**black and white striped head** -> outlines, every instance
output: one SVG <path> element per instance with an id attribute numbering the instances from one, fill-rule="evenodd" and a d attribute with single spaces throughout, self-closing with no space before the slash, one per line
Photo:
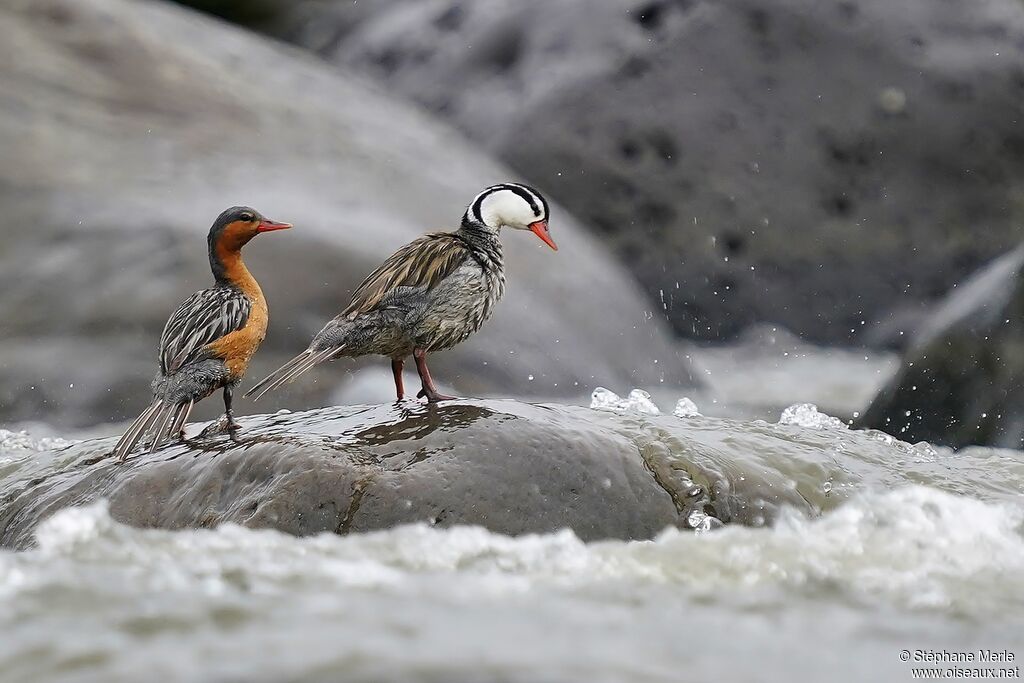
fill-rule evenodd
<path id="1" fill-rule="evenodd" d="M 496 232 L 503 227 L 532 231 L 546 244 L 554 250 L 558 250 L 548 231 L 549 206 L 547 202 L 541 194 L 531 187 L 516 183 L 501 183 L 487 188 L 478 194 L 467 208 L 463 221 L 472 224 L 484 226 Z"/>

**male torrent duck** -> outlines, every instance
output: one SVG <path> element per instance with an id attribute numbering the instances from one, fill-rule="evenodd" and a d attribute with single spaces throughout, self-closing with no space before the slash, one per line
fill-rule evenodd
<path id="1" fill-rule="evenodd" d="M 549 206 L 537 190 L 521 184 L 505 183 L 488 187 L 476 196 L 463 215 L 460 228 L 453 232 L 438 232 L 425 235 L 398 250 L 360 284 L 347 308 L 323 327 L 306 350 L 253 387 L 245 396 L 258 392 L 256 398 L 294 379 L 318 364 L 336 358 L 378 354 L 390 357 L 398 400 L 404 397 L 402 373 L 405 357 L 413 355 L 422 386 L 417 395 L 433 402 L 451 398 L 438 393 L 426 363 L 427 354 L 455 346 L 481 328 L 504 291 L 505 277 L 499 232 L 502 227 L 532 231 L 553 250 L 558 250 L 548 231 Z"/>
<path id="2" fill-rule="evenodd" d="M 232 390 L 244 375 L 251 359 L 264 339 L 268 322 L 267 302 L 259 285 L 246 267 L 241 256 L 241 248 L 259 233 L 291 228 L 290 224 L 270 221 L 250 207 L 233 207 L 220 214 L 210 229 L 208 240 L 210 265 L 215 279 L 215 286 L 197 292 L 180 305 L 167 322 L 161 337 L 159 351 L 159 371 L 152 382 L 153 402 L 130 426 L 115 447 L 114 455 L 124 461 L 137 443 L 149 432 L 153 434 L 150 452 L 156 451 L 166 438 L 172 435 L 184 438 L 184 426 L 195 403 L 222 388 L 226 412 L 222 421 L 226 430 L 237 430 L 232 411 Z"/>

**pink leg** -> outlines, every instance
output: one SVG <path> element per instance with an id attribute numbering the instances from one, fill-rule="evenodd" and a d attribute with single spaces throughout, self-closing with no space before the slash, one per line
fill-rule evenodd
<path id="1" fill-rule="evenodd" d="M 426 363 L 426 352 L 421 349 L 415 349 L 413 353 L 419 375 L 421 379 L 422 387 L 418 393 L 416 398 L 426 397 L 430 403 L 446 400 L 453 400 L 455 397 L 443 395 L 438 392 L 435 386 Z"/>
<path id="2" fill-rule="evenodd" d="M 402 374 L 404 366 L 404 360 L 400 359 L 393 359 L 391 365 L 396 389 L 397 399 L 399 402 L 403 399 L 405 394 L 403 378 Z"/>

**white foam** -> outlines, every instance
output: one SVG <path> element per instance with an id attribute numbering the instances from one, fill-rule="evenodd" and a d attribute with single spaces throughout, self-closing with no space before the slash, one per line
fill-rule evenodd
<path id="1" fill-rule="evenodd" d="M 0 551 L 0 628 L 5 634 L 5 657 L 22 663 L 27 680 L 42 680 L 66 660 L 68 647 L 88 657 L 91 679 L 135 678 L 158 669 L 162 680 L 229 679 L 314 679 L 405 680 L 436 670 L 441 678 L 458 679 L 486 664 L 504 680 L 536 680 L 539 672 L 556 672 L 559 680 L 614 680 L 588 673 L 612 670 L 633 681 L 666 681 L 694 667 L 719 667 L 737 649 L 719 634 L 728 627 L 745 650 L 760 642 L 755 664 L 729 666 L 753 681 L 779 646 L 791 654 L 775 659 L 773 671 L 803 672 L 793 664 L 833 650 L 838 638 L 851 660 L 876 661 L 920 637 L 939 647 L 935 632 L 954 642 L 971 637 L 1000 648 L 999 634 L 1014 632 L 1012 606 L 1024 603 L 1024 508 L 1010 503 L 988 503 L 920 486 L 860 496 L 815 520 L 787 512 L 773 528 L 728 527 L 707 533 L 670 529 L 651 541 L 584 543 L 570 531 L 509 537 L 474 527 L 438 528 L 423 524 L 366 534 L 299 538 L 227 524 L 214 530 L 141 530 L 116 524 L 103 504 L 59 511 L 39 527 L 37 549 L 21 552 Z M 848 682 L 865 679 L 865 671 L 839 669 L 827 658 L 815 672 Z M 697 647 L 678 648 L 681 633 Z M 882 618 L 885 630 L 872 630 Z"/>
<path id="2" fill-rule="evenodd" d="M 684 397 L 677 400 L 672 414 L 676 417 L 692 417 L 701 416 L 698 407 L 694 401 L 687 397 Z"/>
<path id="3" fill-rule="evenodd" d="M 623 398 L 603 387 L 597 387 L 592 394 L 590 408 L 597 410 L 603 410 L 622 413 L 636 413 L 652 415 L 660 415 L 660 410 L 651 398 L 649 393 L 640 389 L 633 389 L 627 397 Z"/>
<path id="4" fill-rule="evenodd" d="M 26 431 L 12 431 L 0 428 L 0 453 L 9 452 L 23 452 L 27 451 L 38 452 L 66 447 L 76 442 L 54 437 L 34 437 Z"/>
<path id="5" fill-rule="evenodd" d="M 569 530 L 543 535 L 503 536 L 478 527 L 439 528 L 424 524 L 344 537 L 329 534 L 300 539 L 273 531 L 225 525 L 213 530 L 175 532 L 126 528 L 112 520 L 104 503 L 62 510 L 41 524 L 37 532 L 38 549 L 12 557 L 44 556 L 47 564 L 61 561 L 95 565 L 115 574 L 128 565 L 143 570 L 143 576 L 157 576 L 168 571 L 197 579 L 229 570 L 246 574 L 248 586 L 269 588 L 290 577 L 351 586 L 394 584 L 404 577 L 442 572 L 464 577 L 501 575 L 513 579 L 510 590 L 521 591 L 522 582 L 581 587 L 613 580 L 666 582 L 706 596 L 770 586 L 777 590 L 801 592 L 809 584 L 870 600 L 894 601 L 908 607 L 955 607 L 969 611 L 997 609 L 1004 599 L 1024 599 L 1024 507 L 986 502 L 913 485 L 882 493 L 863 495 L 815 520 L 786 511 L 773 528 L 727 527 L 706 536 L 672 528 L 650 542 L 611 541 L 585 544 Z"/>
<path id="6" fill-rule="evenodd" d="M 792 405 L 783 410 L 778 425 L 793 425 L 815 430 L 834 429 L 849 429 L 848 425 L 839 419 L 818 411 L 817 406 L 811 403 L 801 403 Z"/>

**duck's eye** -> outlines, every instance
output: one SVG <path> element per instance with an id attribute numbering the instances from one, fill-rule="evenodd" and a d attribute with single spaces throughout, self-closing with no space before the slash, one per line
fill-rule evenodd
<path id="1" fill-rule="evenodd" d="M 254 215 L 248 212 L 245 212 L 240 215 L 240 221 L 250 222 L 254 220 Z"/>

